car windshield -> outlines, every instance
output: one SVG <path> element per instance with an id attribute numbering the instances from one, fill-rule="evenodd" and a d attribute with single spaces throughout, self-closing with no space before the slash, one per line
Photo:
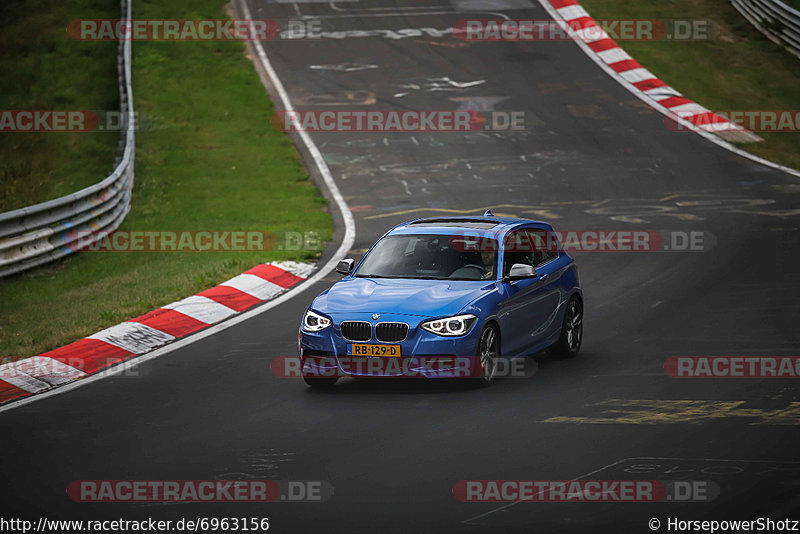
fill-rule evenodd
<path id="1" fill-rule="evenodd" d="M 446 279 L 451 280 L 487 280 L 496 278 L 498 251 L 497 241 L 489 238 L 459 235 L 399 235 L 389 236 L 379 241 L 361 263 L 354 276 L 368 278 Z"/>

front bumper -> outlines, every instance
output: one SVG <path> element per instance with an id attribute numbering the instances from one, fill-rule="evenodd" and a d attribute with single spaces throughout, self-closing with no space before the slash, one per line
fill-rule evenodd
<path id="1" fill-rule="evenodd" d="M 482 325 L 479 319 L 466 335 L 455 337 L 440 336 L 422 329 L 420 324 L 433 318 L 398 314 L 382 314 L 379 320 L 371 320 L 371 314 L 349 314 L 345 315 L 339 314 L 330 314 L 333 324 L 324 330 L 314 333 L 299 330 L 299 354 L 302 364 L 303 373 L 309 376 L 399 377 L 442 378 L 476 376 L 479 359 L 475 356 L 478 352 L 478 340 Z M 348 346 L 354 343 L 387 344 L 400 345 L 400 357 L 373 357 L 348 355 Z M 397 343 L 382 342 L 375 339 L 375 325 L 379 322 L 402 322 L 408 324 L 409 330 L 406 339 Z M 345 339 L 342 335 L 340 325 L 342 321 L 364 321 L 372 324 L 372 337 L 370 341 L 356 342 Z"/>

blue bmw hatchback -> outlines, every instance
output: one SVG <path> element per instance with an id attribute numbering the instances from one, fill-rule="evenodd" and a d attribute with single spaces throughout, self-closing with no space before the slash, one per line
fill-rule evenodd
<path id="1" fill-rule="evenodd" d="M 576 264 L 563 250 L 552 227 L 547 223 L 524 219 L 496 217 L 488 211 L 484 216 L 420 219 L 397 225 L 380 238 L 357 265 L 352 259 L 341 260 L 336 270 L 345 276 L 315 298 L 302 319 L 298 337 L 304 379 L 311 387 L 330 387 L 342 376 L 406 376 L 439 377 L 470 376 L 483 385 L 490 385 L 496 376 L 498 358 L 518 358 L 547 349 L 563 357 L 576 357 L 581 346 L 583 327 L 583 297 Z"/>

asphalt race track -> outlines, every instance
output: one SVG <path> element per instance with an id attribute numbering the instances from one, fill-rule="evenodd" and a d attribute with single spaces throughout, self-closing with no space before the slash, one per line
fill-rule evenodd
<path id="1" fill-rule="evenodd" d="M 800 277 L 796 215 L 797 179 L 734 154 L 694 134 L 669 131 L 661 115 L 630 94 L 570 42 L 466 42 L 441 33 L 466 17 L 550 18 L 537 2 L 476 0 L 424 2 L 382 0 L 288 4 L 263 0 L 247 0 L 253 18 L 289 19 L 302 15 L 321 20 L 325 31 L 431 29 L 422 37 L 391 38 L 374 33 L 264 42 L 267 53 L 297 109 L 490 109 L 525 112 L 527 131 L 454 133 L 312 133 L 356 219 L 356 242 L 351 256 L 358 257 L 388 228 L 410 218 L 440 214 L 494 212 L 547 220 L 560 229 L 704 232 L 705 251 L 576 252 L 586 299 L 586 327 L 582 355 L 568 362 L 542 355 L 527 362 L 530 377 L 501 379 L 488 389 L 475 389 L 451 382 L 343 380 L 331 391 L 311 391 L 300 380 L 276 378 L 268 366 L 275 357 L 296 355 L 298 320 L 313 297 L 337 279 L 335 274 L 288 302 L 222 332 L 140 366 L 137 375 L 110 378 L 0 414 L 4 508 L 21 516 L 75 519 L 269 516 L 272 532 L 649 532 L 648 519 L 735 519 L 800 517 L 800 393 L 795 382 L 785 379 L 675 379 L 663 372 L 669 356 L 753 355 L 797 356 Z M 327 480 L 334 488 L 333 498 L 323 503 L 225 504 L 89 504 L 70 501 L 64 492 L 70 481 L 90 479 L 236 479 Z M 719 497 L 707 503 L 469 503 L 456 500 L 451 489 L 461 479 L 578 479 L 710 480 L 719 486 Z"/>

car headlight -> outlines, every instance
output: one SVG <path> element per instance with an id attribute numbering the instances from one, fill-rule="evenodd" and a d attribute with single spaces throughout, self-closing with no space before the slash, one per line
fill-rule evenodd
<path id="1" fill-rule="evenodd" d="M 328 327 L 332 324 L 331 320 L 308 309 L 304 315 L 302 321 L 302 330 L 309 332 L 318 332 Z"/>
<path id="2" fill-rule="evenodd" d="M 472 314 L 463 315 L 427 321 L 421 324 L 422 328 L 432 333 L 443 336 L 460 336 L 468 333 L 471 328 L 478 318 Z"/>

